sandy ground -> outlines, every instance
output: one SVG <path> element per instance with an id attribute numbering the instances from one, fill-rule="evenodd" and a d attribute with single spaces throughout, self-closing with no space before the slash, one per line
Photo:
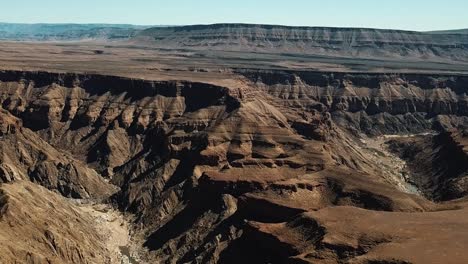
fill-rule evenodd
<path id="1" fill-rule="evenodd" d="M 133 264 L 142 263 L 139 258 L 139 254 L 137 253 L 131 240 L 128 221 L 122 213 L 105 204 L 97 204 L 81 201 L 76 201 L 80 208 L 85 212 L 91 215 L 94 219 L 97 229 L 101 236 L 105 238 L 106 240 L 107 247 L 110 253 L 111 263 L 114 264 Z"/>

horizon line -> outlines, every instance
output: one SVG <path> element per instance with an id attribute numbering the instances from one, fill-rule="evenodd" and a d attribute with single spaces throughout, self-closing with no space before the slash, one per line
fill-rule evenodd
<path id="1" fill-rule="evenodd" d="M 468 25 L 466 28 L 448 28 L 442 29 L 420 30 L 409 29 L 393 28 L 372 27 L 364 26 L 329 26 L 317 25 L 313 26 L 307 25 L 294 25 L 280 24 L 258 23 L 234 22 L 223 22 L 207 23 L 185 24 L 139 24 L 127 23 L 93 22 L 82 22 L 84 23 L 76 22 L 12 22 L 0 21 L 0 24 L 32 25 L 121 25 L 143 27 L 182 27 L 199 26 L 222 25 L 248 25 L 269 26 L 273 26 L 295 28 L 331 28 L 358 29 L 366 29 L 389 30 L 401 31 L 416 32 L 426 32 L 449 31 L 457 31 L 464 30 L 468 29 Z"/>

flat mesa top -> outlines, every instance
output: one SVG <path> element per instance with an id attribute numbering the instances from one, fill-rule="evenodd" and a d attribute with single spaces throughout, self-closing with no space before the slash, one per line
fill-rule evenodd
<path id="1" fill-rule="evenodd" d="M 16 70 L 87 73 L 106 74 L 136 78 L 149 79 L 188 79 L 213 80 L 213 77 L 220 78 L 230 78 L 230 71 L 235 68 L 261 69 L 322 71 L 335 72 L 404 72 L 427 73 L 444 73 L 451 74 L 468 73 L 468 62 L 458 61 L 445 61 L 381 58 L 372 59 L 368 58 L 300 54 L 296 53 L 279 53 L 236 51 L 154 48 L 150 46 L 135 45 L 126 43 L 90 42 L 68 42 L 64 43 L 56 42 L 0 42 L 0 58 L 2 62 L 1 69 L 8 70 Z"/>
<path id="2" fill-rule="evenodd" d="M 432 73 L 461 74 L 468 73 L 468 35 L 465 30 L 437 32 L 424 32 L 362 28 L 291 27 L 274 25 L 236 24 L 222 24 L 169 27 L 158 26 L 148 27 L 127 25 L 35 24 L 0 24 L 0 69 L 108 74 L 135 78 L 154 79 L 217 79 L 230 78 L 231 69 L 293 70 L 339 72 L 379 72 Z"/>

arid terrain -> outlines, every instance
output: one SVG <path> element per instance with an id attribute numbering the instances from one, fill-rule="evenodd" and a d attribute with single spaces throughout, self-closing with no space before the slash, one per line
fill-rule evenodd
<path id="1" fill-rule="evenodd" d="M 220 24 L 183 27 L 132 28 L 132 33 L 116 40 L 81 32 L 68 39 L 51 30 L 52 38 L 29 36 L 21 42 L 11 37 L 0 43 L 0 263 L 329 263 L 401 264 L 414 263 L 468 263 L 468 36 L 465 31 L 427 32 L 364 29 L 308 28 L 236 24 Z"/>

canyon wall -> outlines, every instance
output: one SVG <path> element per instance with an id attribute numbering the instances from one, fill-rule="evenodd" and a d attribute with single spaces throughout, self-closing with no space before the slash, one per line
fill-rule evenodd
<path id="1" fill-rule="evenodd" d="M 313 263 L 321 258 L 339 261 L 384 261 L 398 256 L 398 251 L 390 251 L 388 259 L 367 255 L 377 245 L 393 241 L 393 237 L 375 237 L 370 235 L 366 241 L 341 241 L 328 238 L 324 230 L 346 236 L 347 232 L 327 225 L 328 221 L 321 211 L 336 206 L 347 215 L 358 214 L 380 218 L 389 213 L 391 217 L 408 219 L 411 214 L 453 209 L 448 205 L 436 204 L 420 196 L 400 191 L 379 173 L 383 167 L 374 163 L 359 146 L 360 134 L 379 135 L 393 133 L 443 132 L 451 128 L 466 126 L 468 77 L 461 75 L 382 74 L 285 71 L 266 71 L 234 69 L 238 81 L 225 86 L 186 81 L 156 81 L 132 79 L 114 76 L 7 71 L 0 72 L 1 134 L 3 140 L 0 178 L 3 182 L 30 180 L 69 197 L 106 199 L 124 211 L 135 215 L 135 232 L 143 238 L 148 261 L 210 263 L 242 261 L 259 239 L 276 253 L 261 248 L 255 256 L 259 261 L 303 263 Z M 362 227 L 359 232 L 369 235 L 372 231 Z M 307 230 L 305 238 L 298 234 L 297 230 Z"/>

